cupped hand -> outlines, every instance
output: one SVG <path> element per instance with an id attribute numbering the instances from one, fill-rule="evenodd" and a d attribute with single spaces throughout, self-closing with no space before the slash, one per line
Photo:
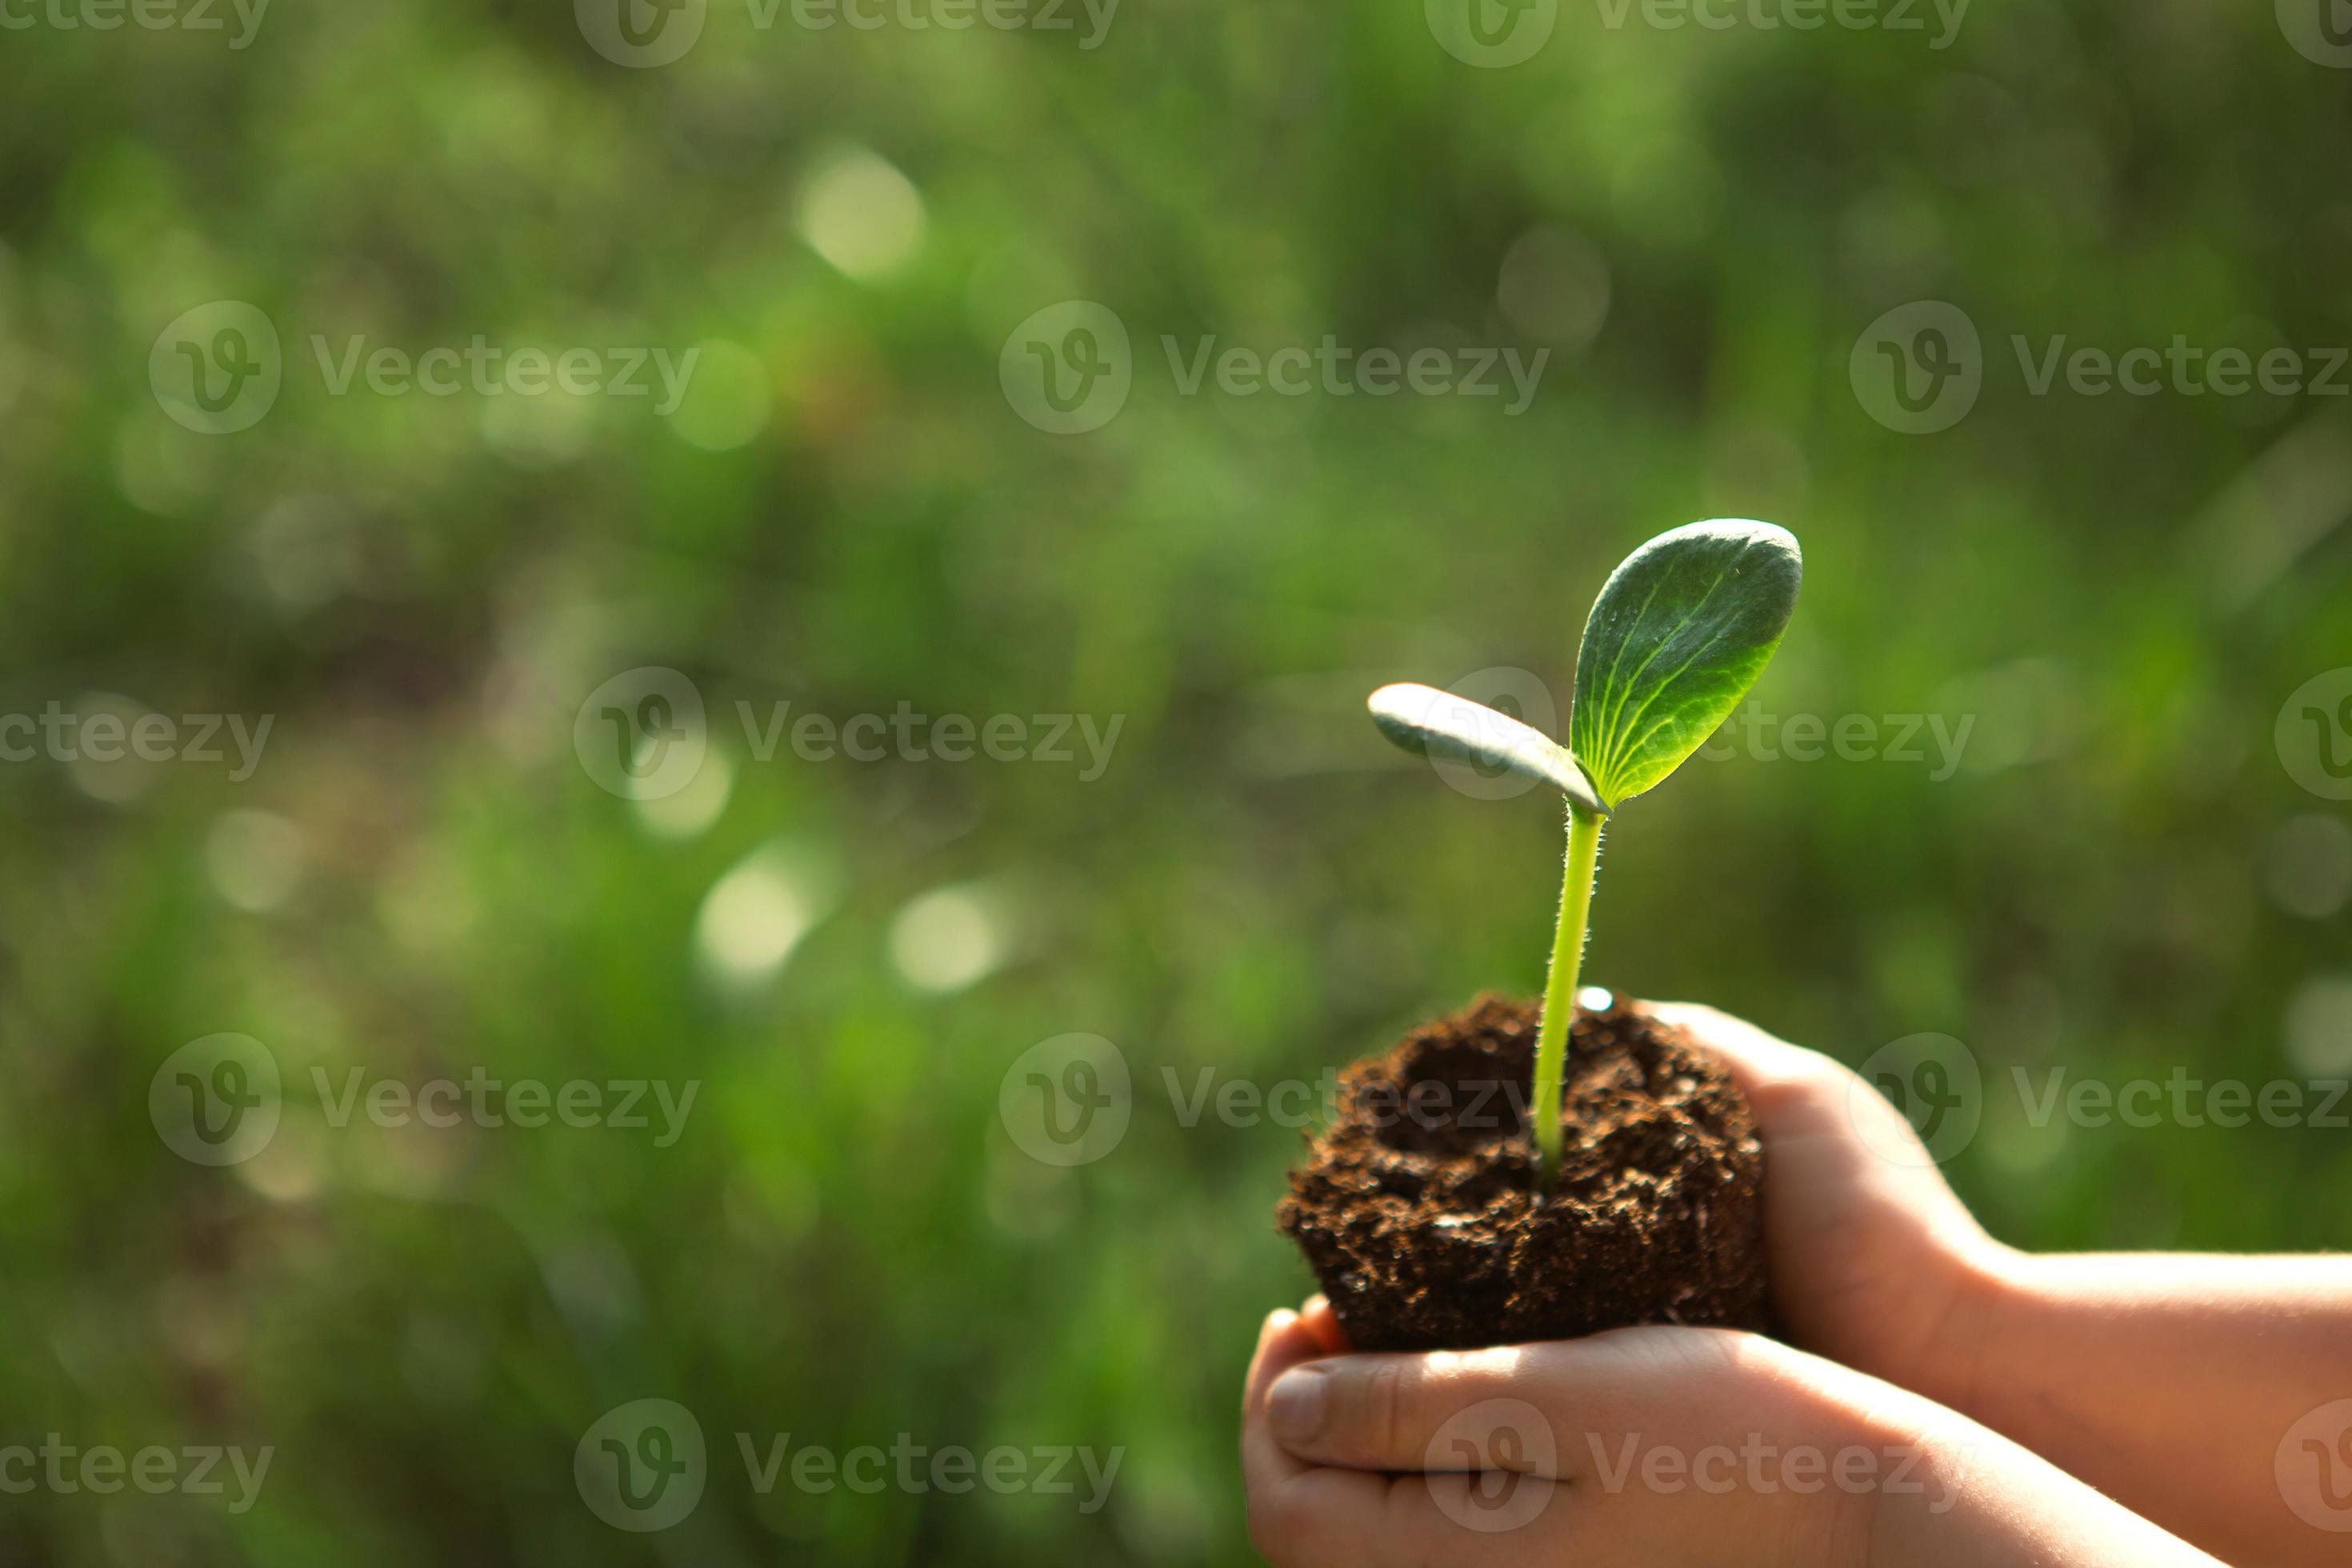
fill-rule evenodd
<path id="1" fill-rule="evenodd" d="M 1622 1330 L 1573 1341 L 1462 1352 L 1349 1354 L 1326 1305 L 1268 1319 L 1248 1378 L 1241 1439 L 1252 1542 L 1275 1568 L 1710 1568 L 1735 1561 L 1748 1568 L 2166 1568 L 2212 1562 L 1974 1423 L 1878 1381 L 1762 1337 L 1732 1331 L 1660 1327 Z"/>
<path id="2" fill-rule="evenodd" d="M 1858 1443 L 1868 1421 L 1843 1407 L 1803 1373 L 1800 1354 L 1754 1336 L 1697 1330 L 1627 1330 L 1579 1341 L 1466 1352 L 1411 1355 L 1332 1354 L 1340 1335 L 1321 1302 L 1269 1319 L 1249 1381 L 1242 1440 L 1253 1542 L 1276 1568 L 1378 1568 L 1442 1563 L 1473 1568 L 1571 1562 L 1589 1566 L 1739 1561 L 1755 1568 L 1857 1565 L 1872 1499 L 1826 1485 L 1808 1495 L 1738 1484 L 1739 1447 L 1771 1442 L 1830 1454 Z"/>
<path id="3" fill-rule="evenodd" d="M 1989 1237 L 1951 1189 L 1908 1121 L 1869 1083 L 1831 1058 L 1777 1039 L 1756 1026 L 1707 1006 L 1658 1003 L 1654 1010 L 1724 1060 L 1752 1107 L 1765 1147 L 1764 1199 L 1773 1305 L 1783 1330 L 1802 1348 L 1948 1404 L 1969 1405 L 1988 1322 L 2016 1256 Z"/>

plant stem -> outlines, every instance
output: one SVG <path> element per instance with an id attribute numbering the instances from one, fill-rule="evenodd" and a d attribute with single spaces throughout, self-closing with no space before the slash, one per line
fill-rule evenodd
<path id="1" fill-rule="evenodd" d="M 1530 1114 L 1542 1189 L 1549 1194 L 1557 1180 L 1562 1151 L 1561 1102 L 1566 1048 L 1573 1019 L 1602 825 L 1602 817 L 1570 803 L 1562 893 L 1539 1026 Z"/>

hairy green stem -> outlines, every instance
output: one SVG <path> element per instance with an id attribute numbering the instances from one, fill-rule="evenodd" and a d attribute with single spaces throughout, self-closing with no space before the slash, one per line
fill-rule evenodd
<path id="1" fill-rule="evenodd" d="M 1539 1026 L 1531 1110 L 1542 1189 L 1548 1193 L 1557 1180 L 1562 1148 L 1561 1100 L 1567 1043 L 1572 1025 L 1603 818 L 1570 802 L 1562 893 Z"/>

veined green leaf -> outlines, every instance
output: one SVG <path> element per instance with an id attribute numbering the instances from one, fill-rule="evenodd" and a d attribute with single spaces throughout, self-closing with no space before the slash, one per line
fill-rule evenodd
<path id="1" fill-rule="evenodd" d="M 1801 554 L 1794 536 L 1778 526 L 1743 519 L 1696 522 L 1660 535 L 1635 551 L 1613 572 L 1595 603 L 1580 645 L 1570 743 L 1599 794 L 1613 807 L 1654 786 L 1671 773 L 1728 717 L 1770 660 L 1794 607 L 1801 578 Z"/>
<path id="2" fill-rule="evenodd" d="M 1367 703 L 1379 728 L 1393 742 L 1412 753 L 1504 772 L 1549 785 L 1588 810 L 1604 814 L 1607 808 L 1570 751 L 1538 730 L 1484 705 L 1423 684 L 1394 684 L 1377 689 Z"/>

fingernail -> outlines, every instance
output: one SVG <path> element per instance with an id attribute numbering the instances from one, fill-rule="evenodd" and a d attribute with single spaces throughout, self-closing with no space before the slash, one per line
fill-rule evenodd
<path id="1" fill-rule="evenodd" d="M 1276 1381 L 1269 1394 L 1269 1419 L 1276 1438 L 1288 1444 L 1309 1442 L 1320 1435 L 1328 1418 L 1328 1397 L 1327 1374 L 1318 1368 L 1305 1367 L 1287 1372 Z"/>

